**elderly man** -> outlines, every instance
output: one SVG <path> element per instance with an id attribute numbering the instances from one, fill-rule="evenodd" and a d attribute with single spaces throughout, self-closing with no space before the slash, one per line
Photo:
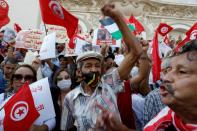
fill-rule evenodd
<path id="1" fill-rule="evenodd" d="M 186 44 L 182 49 L 183 50 L 173 57 L 171 59 L 170 69 L 166 75 L 164 75 L 163 82 L 164 80 L 163 84 L 160 89 L 161 99 L 164 104 L 168 105 L 168 107 L 164 108 L 158 115 L 145 126 L 144 130 L 146 131 L 154 129 L 154 130 L 165 129 L 188 130 L 192 131 L 197 130 L 197 94 L 197 40 L 193 40 Z"/>
<path id="2" fill-rule="evenodd" d="M 116 99 L 116 93 L 121 91 L 123 87 L 122 84 L 122 80 L 126 79 L 129 74 L 131 69 L 136 61 L 140 57 L 142 50 L 138 41 L 131 33 L 124 21 L 121 14 L 115 8 L 110 5 L 106 5 L 102 10 L 104 14 L 109 16 L 114 19 L 122 33 L 124 38 L 124 40 L 128 50 L 128 54 L 125 57 L 120 66 L 112 71 L 112 72 L 102 76 L 101 73 L 102 66 L 101 65 L 103 58 L 101 54 L 92 51 L 84 53 L 78 56 L 77 61 L 78 71 L 82 79 L 80 86 L 76 88 L 67 94 L 65 98 L 61 124 L 61 129 L 66 130 L 70 129 L 75 124 L 78 130 L 85 131 L 90 128 L 94 127 L 98 115 L 101 111 L 94 105 L 97 103 L 103 106 L 110 111 L 115 112 L 118 116 L 120 120 Z"/>
<path id="3" fill-rule="evenodd" d="M 193 40 L 185 45 L 182 49 L 183 50 L 171 58 L 170 68 L 166 74 L 165 74 L 163 79 L 163 83 L 160 89 L 161 98 L 162 102 L 168 106 L 161 110 L 158 115 L 154 118 L 144 127 L 144 131 L 155 131 L 162 130 L 171 131 L 175 130 L 186 131 L 196 131 L 197 129 L 197 91 L 197 40 Z M 101 128 L 105 127 L 106 130 L 112 130 L 114 129 L 120 131 L 128 131 L 129 129 L 124 126 L 117 118 L 113 113 L 107 111 L 107 110 L 103 109 L 103 114 L 97 118 L 97 128 Z"/>

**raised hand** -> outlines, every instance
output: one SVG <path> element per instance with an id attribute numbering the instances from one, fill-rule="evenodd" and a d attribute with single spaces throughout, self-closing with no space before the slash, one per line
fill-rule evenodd
<path id="1" fill-rule="evenodd" d="M 114 4 L 113 3 L 109 3 L 105 5 L 104 6 L 101 10 L 103 14 L 103 15 L 111 17 L 114 19 L 116 19 L 117 15 L 122 15 L 120 11 L 117 9 L 116 9 Z"/>

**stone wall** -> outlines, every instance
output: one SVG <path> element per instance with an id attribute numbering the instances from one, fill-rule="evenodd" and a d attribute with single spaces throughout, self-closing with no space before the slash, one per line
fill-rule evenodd
<path id="1" fill-rule="evenodd" d="M 117 7 L 121 9 L 124 15 L 128 18 L 132 13 L 143 25 L 147 33 L 147 39 L 151 39 L 153 35 L 154 29 L 158 26 L 160 22 L 164 22 L 174 27 L 176 29 L 169 34 L 177 38 L 180 34 L 183 38 L 186 30 L 190 28 L 194 23 L 197 19 L 197 7 L 196 9 L 197 2 L 193 1 L 195 3 L 191 4 L 192 0 L 190 0 L 184 4 L 184 1 L 180 2 L 180 0 L 177 0 L 173 3 L 171 1 L 167 0 L 114 0 L 110 0 L 115 3 Z M 75 15 L 80 19 L 80 25 L 83 31 L 83 32 L 87 32 L 91 29 L 94 28 L 92 29 L 98 28 L 99 24 L 98 20 L 102 17 L 100 10 L 100 9 L 104 4 L 107 0 L 60 0 L 63 6 Z"/>

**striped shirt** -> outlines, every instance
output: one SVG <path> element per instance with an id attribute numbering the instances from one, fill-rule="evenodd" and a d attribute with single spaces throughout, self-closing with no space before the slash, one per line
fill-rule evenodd
<path id="1" fill-rule="evenodd" d="M 61 130 L 67 130 L 73 126 L 75 124 L 78 130 L 82 131 L 86 131 L 90 128 L 94 127 L 98 115 L 99 115 L 100 111 L 95 105 L 96 102 L 103 106 L 105 108 L 116 113 L 119 117 L 120 119 L 119 110 L 118 112 L 116 93 L 117 93 L 123 90 L 123 84 L 119 77 L 118 70 L 116 69 L 111 72 L 111 73 L 107 74 L 102 77 L 101 81 L 96 88 L 93 94 L 91 95 L 86 94 L 81 86 L 81 85 L 76 88 L 67 94 L 64 101 L 64 106 L 61 123 Z"/>

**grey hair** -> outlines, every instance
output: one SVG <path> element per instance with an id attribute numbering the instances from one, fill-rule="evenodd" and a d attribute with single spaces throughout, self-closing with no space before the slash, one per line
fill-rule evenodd
<path id="1" fill-rule="evenodd" d="M 84 63 L 82 62 L 84 61 L 80 61 L 78 62 L 77 63 L 77 69 L 81 69 Z"/>

